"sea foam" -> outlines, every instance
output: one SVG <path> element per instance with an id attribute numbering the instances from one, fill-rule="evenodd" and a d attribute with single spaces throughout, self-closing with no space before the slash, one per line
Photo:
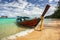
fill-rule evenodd
<path id="1" fill-rule="evenodd" d="M 13 40 L 17 38 L 18 37 L 25 36 L 34 31 L 34 29 L 27 29 L 27 30 L 20 32 L 10 36 L 6 37 L 7 38 L 2 38 L 2 40 Z"/>

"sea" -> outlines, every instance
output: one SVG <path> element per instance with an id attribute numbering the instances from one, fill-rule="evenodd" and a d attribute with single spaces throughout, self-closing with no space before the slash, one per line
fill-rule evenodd
<path id="1" fill-rule="evenodd" d="M 26 28 L 21 26 L 19 27 L 16 23 L 16 18 L 0 18 L 0 39 L 4 37 L 12 35 L 25 30 L 29 29 L 30 28 Z"/>

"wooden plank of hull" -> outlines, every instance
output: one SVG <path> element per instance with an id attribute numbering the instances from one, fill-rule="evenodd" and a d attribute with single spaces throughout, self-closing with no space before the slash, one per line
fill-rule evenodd
<path id="1" fill-rule="evenodd" d="M 18 23 L 24 26 L 35 27 L 38 23 L 40 20 L 41 19 L 31 19 L 33 20 L 29 20 Z"/>

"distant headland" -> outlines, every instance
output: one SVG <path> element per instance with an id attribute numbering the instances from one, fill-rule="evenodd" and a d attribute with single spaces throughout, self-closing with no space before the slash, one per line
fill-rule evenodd
<path id="1" fill-rule="evenodd" d="M 8 16 L 1 16 L 0 18 L 8 18 Z"/>

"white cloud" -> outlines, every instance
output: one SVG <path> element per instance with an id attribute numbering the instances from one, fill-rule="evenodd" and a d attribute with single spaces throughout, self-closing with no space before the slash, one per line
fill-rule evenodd
<path id="1" fill-rule="evenodd" d="M 9 17 L 16 17 L 16 16 L 28 16 L 28 15 L 41 14 L 41 11 L 43 10 L 37 7 L 35 7 L 33 4 L 26 2 L 26 0 L 25 1 L 19 0 L 19 3 L 16 2 L 15 1 L 10 3 L 7 3 L 3 5 L 2 4 L 0 4 L 0 7 L 1 7 L 6 10 L 5 10 L 0 11 L 4 15 L 7 13 L 7 16 L 9 16 Z M 12 7 L 16 7 L 16 8 L 12 8 Z M 29 7 L 29 8 L 25 8 L 25 7 Z M 31 10 L 28 10 L 30 8 Z M 31 7 L 29 7 L 30 5 Z M 28 5 L 29 4 L 29 5 Z M 32 9 L 31 8 L 32 8 Z"/>
<path id="2" fill-rule="evenodd" d="M 17 2 L 14 1 L 15 2 L 7 3 L 3 5 L 3 4 L 0 4 L 0 6 L 2 9 L 6 9 L 1 11 L 0 11 L 0 15 L 6 15 L 10 17 L 16 17 L 16 16 L 31 16 L 32 17 L 33 16 L 34 17 L 40 16 L 42 13 L 43 12 L 43 9 L 39 8 L 38 6 L 40 6 L 39 4 L 37 7 L 34 4 L 29 3 L 25 0 L 24 2 L 23 0 L 19 0 L 18 4 Z M 47 12 L 47 15 L 49 14 L 49 15 L 52 14 L 54 11 L 55 10 L 55 7 L 52 7 L 51 9 L 49 9 L 49 11 Z M 52 0 L 50 0 L 50 3 Z M 52 9 L 53 8 L 53 9 Z"/>
<path id="3" fill-rule="evenodd" d="M 58 0 L 49 0 L 49 3 L 56 2 L 60 1 Z"/>
<path id="4" fill-rule="evenodd" d="M 50 3 L 54 0 L 49 0 L 49 4 Z"/>
<path id="5" fill-rule="evenodd" d="M 55 0 L 53 1 L 58 2 L 60 0 Z"/>

